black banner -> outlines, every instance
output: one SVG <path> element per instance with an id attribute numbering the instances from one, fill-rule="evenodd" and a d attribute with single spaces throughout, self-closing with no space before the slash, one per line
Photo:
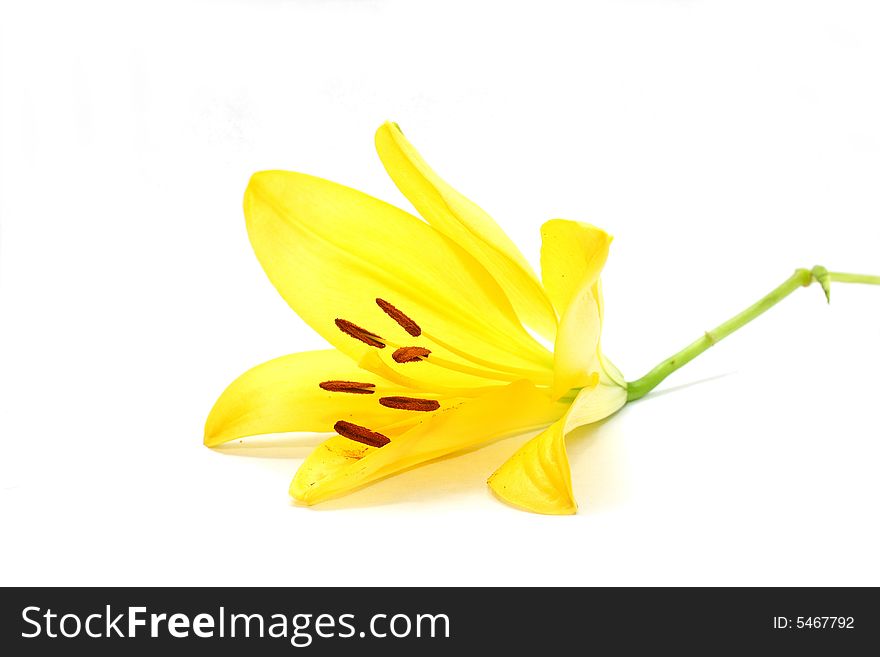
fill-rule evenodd
<path id="1" fill-rule="evenodd" d="M 762 650 L 864 654 L 865 649 L 876 650 L 880 636 L 880 608 L 876 589 L 810 588 L 553 589 L 549 588 L 464 589 L 276 588 L 136 588 L 3 588 L 0 624 L 4 654 L 52 654 L 78 648 L 91 655 L 118 655 L 135 646 L 161 650 L 163 655 L 192 654 L 192 650 L 210 650 L 212 654 L 348 654 L 363 653 L 439 655 L 463 648 L 509 650 L 514 654 L 586 654 L 599 648 L 644 655 L 646 648 L 714 654 L 719 649 Z"/>

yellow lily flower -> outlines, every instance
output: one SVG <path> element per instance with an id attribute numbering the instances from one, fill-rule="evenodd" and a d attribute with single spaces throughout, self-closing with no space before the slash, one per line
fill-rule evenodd
<path id="1" fill-rule="evenodd" d="M 291 497 L 310 505 L 338 496 L 402 470 L 506 436 L 548 426 L 513 455 L 488 481 L 499 498 L 530 511 L 555 514 L 576 512 L 563 437 L 572 429 L 610 416 L 627 402 L 627 385 L 617 369 L 601 354 L 602 297 L 600 278 L 612 238 L 596 226 L 558 219 L 543 224 L 540 282 L 516 246 L 484 211 L 453 189 L 432 171 L 395 124 L 385 123 L 376 133 L 376 147 L 388 174 L 425 220 L 357 191 L 310 175 L 283 171 L 262 171 L 250 178 L 243 205 L 251 244 L 267 275 L 290 307 L 335 348 L 284 356 L 255 367 L 238 378 L 220 396 L 206 422 L 204 443 L 212 447 L 246 436 L 284 432 L 337 432 L 305 459 L 290 485 Z M 554 346 L 551 352 L 536 335 Z"/>

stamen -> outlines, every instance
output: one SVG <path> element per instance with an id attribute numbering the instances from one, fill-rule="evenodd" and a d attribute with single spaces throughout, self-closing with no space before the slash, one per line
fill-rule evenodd
<path id="1" fill-rule="evenodd" d="M 384 406 L 390 408 L 405 410 L 421 411 L 425 412 L 434 411 L 440 408 L 440 404 L 437 400 L 416 398 L 400 396 L 392 396 L 390 397 L 384 397 L 379 399 L 379 403 Z"/>
<path id="2" fill-rule="evenodd" d="M 385 348 L 385 344 L 383 338 L 360 327 L 347 320 L 337 318 L 335 321 L 336 326 L 344 333 L 371 346 L 378 348 Z"/>
<path id="3" fill-rule="evenodd" d="M 319 387 L 330 392 L 340 392 L 358 394 L 373 394 L 375 391 L 371 389 L 376 387 L 374 383 L 365 383 L 333 380 L 319 383 Z"/>
<path id="4" fill-rule="evenodd" d="M 390 439 L 383 435 L 356 424 L 340 420 L 335 423 L 334 430 L 340 435 L 351 440 L 373 447 L 381 447 L 389 443 Z"/>
<path id="5" fill-rule="evenodd" d="M 415 346 L 411 346 L 409 347 L 401 347 L 393 352 L 392 357 L 397 363 L 403 363 L 420 361 L 427 358 L 431 351 L 427 348 Z"/>
<path id="6" fill-rule="evenodd" d="M 490 370 L 509 373 L 501 376 L 491 375 L 487 378 L 497 378 L 501 380 L 507 380 L 514 381 L 520 378 L 526 378 L 540 385 L 550 385 L 552 381 L 552 368 L 533 369 L 525 367 L 516 367 L 488 360 L 471 353 L 466 352 L 432 335 L 426 333 L 425 338 L 434 342 L 441 347 L 458 356 Z M 431 359 L 436 364 L 443 366 L 437 359 Z M 479 376 L 487 376 L 487 373 L 480 373 Z"/>
<path id="7" fill-rule="evenodd" d="M 381 298 L 377 298 L 376 302 L 379 307 L 413 337 L 417 337 L 421 335 L 421 329 L 417 323 L 394 306 Z"/>

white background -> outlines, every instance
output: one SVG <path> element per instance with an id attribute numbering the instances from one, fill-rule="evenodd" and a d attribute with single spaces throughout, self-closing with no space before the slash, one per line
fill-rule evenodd
<path id="1" fill-rule="evenodd" d="M 373 154 L 373 130 L 393 118 L 441 174 L 490 212 L 535 262 L 540 222 L 556 216 L 598 223 L 617 236 L 604 278 L 607 306 L 604 348 L 631 379 L 776 285 L 800 265 L 880 274 L 880 10 L 875 2 L 720 2 L 680 1 L 536 2 L 272 1 L 255 2 L 2 2 L 0 26 L 0 584 L 181 584 L 322 585 L 345 584 L 880 584 L 879 508 L 880 288 L 837 286 L 829 308 L 818 288 L 805 289 L 668 380 L 655 394 L 568 441 L 580 514 L 547 518 L 517 511 L 495 500 L 483 481 L 525 438 L 516 438 L 406 473 L 314 510 L 291 505 L 286 489 L 310 441 L 306 439 L 216 453 L 201 446 L 204 417 L 223 388 L 242 371 L 269 358 L 323 344 L 276 295 L 250 250 L 240 207 L 244 186 L 253 170 L 282 167 L 327 177 L 407 207 Z"/>

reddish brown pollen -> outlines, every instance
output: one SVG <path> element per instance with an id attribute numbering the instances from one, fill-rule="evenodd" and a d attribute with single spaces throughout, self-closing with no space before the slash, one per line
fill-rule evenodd
<path id="1" fill-rule="evenodd" d="M 413 320 L 393 305 L 381 298 L 377 298 L 376 302 L 379 307 L 396 322 L 409 333 L 408 334 L 414 337 L 420 336 L 422 331 L 419 325 Z"/>
<path id="2" fill-rule="evenodd" d="M 374 383 L 366 383 L 346 381 L 332 380 L 319 383 L 319 387 L 330 392 L 340 392 L 358 394 L 373 394 L 375 391 L 371 389 L 376 387 Z"/>
<path id="3" fill-rule="evenodd" d="M 408 347 L 401 347 L 394 351 L 392 355 L 393 360 L 398 363 L 416 362 L 426 359 L 431 352 L 429 349 L 423 347 L 413 346 Z"/>
<path id="4" fill-rule="evenodd" d="M 392 396 L 390 397 L 384 397 L 379 399 L 379 403 L 384 406 L 389 408 L 427 412 L 434 411 L 440 408 L 440 404 L 437 400 L 415 398 L 400 396 Z"/>
<path id="5" fill-rule="evenodd" d="M 334 430 L 340 435 L 351 440 L 373 447 L 381 447 L 389 443 L 390 439 L 380 433 L 371 431 L 365 427 L 341 420 L 335 423 Z"/>
<path id="6" fill-rule="evenodd" d="M 344 333 L 352 337 L 369 345 L 380 349 L 386 346 L 381 337 L 362 328 L 347 320 L 337 318 L 335 321 L 336 326 Z"/>

